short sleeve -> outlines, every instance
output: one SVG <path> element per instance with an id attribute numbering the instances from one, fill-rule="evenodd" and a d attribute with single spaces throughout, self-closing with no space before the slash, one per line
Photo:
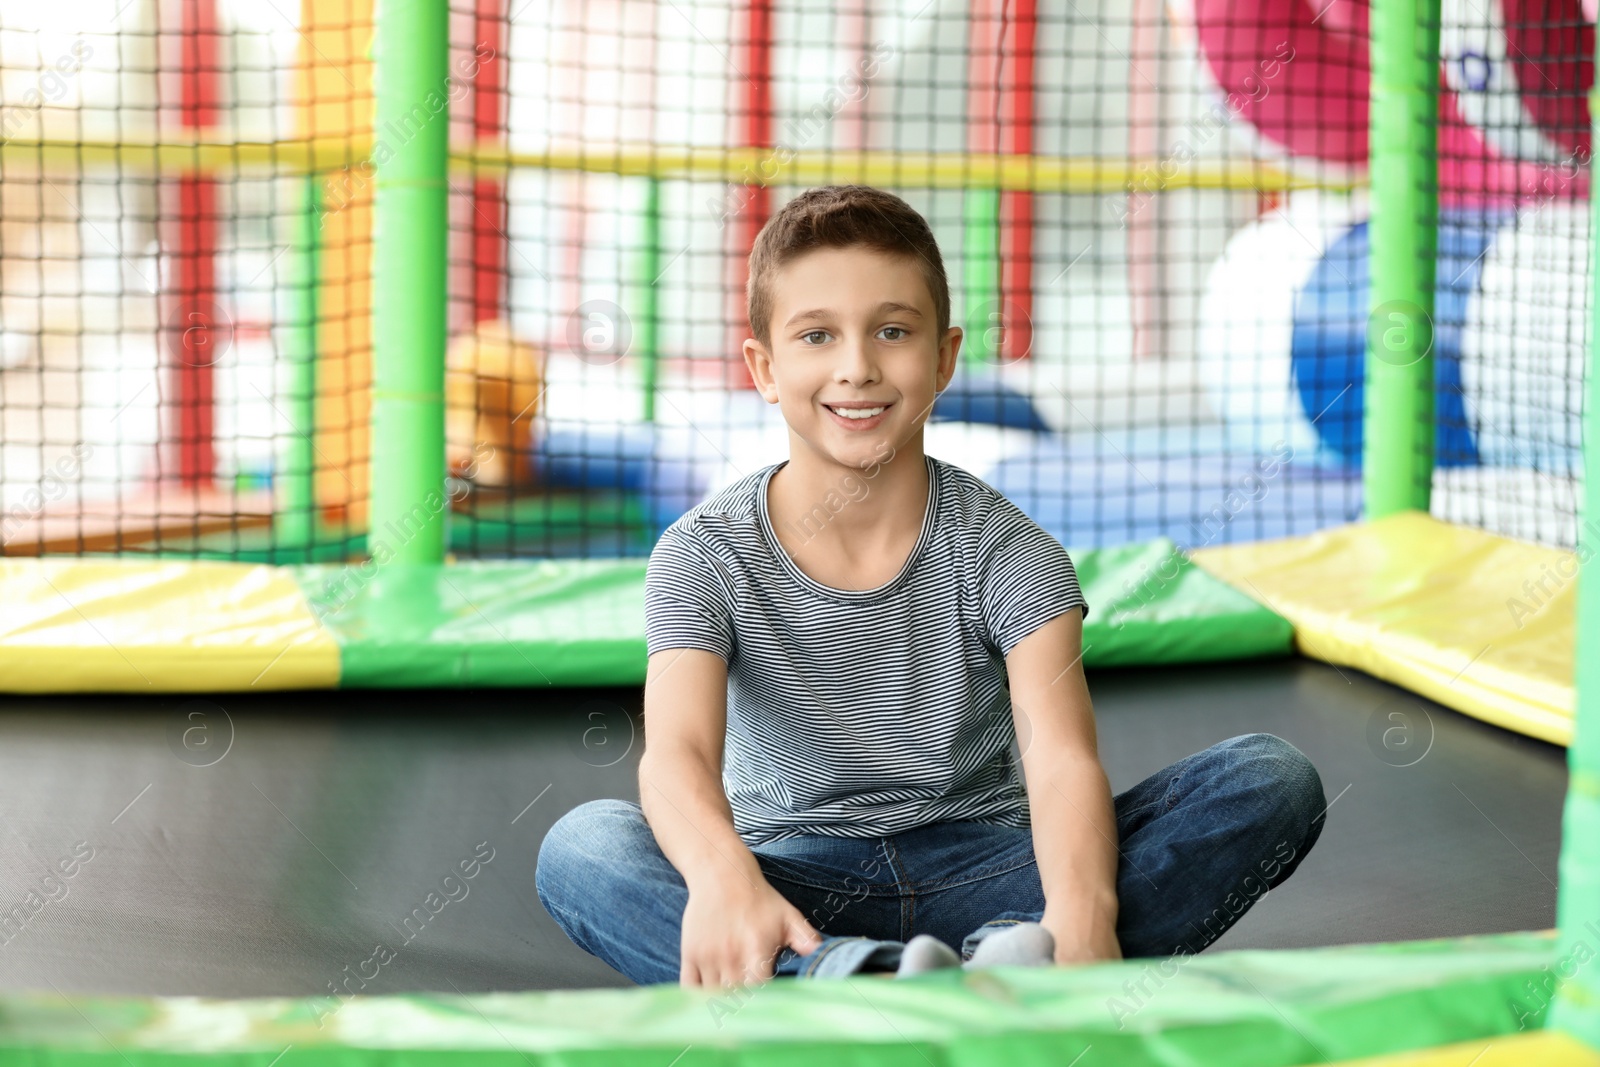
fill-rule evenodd
<path id="1" fill-rule="evenodd" d="M 729 661 L 733 652 L 732 606 L 717 567 L 708 552 L 689 535 L 671 527 L 663 533 L 648 560 L 645 585 L 645 611 L 647 655 L 670 648 L 695 648 L 712 652 Z"/>
<path id="2" fill-rule="evenodd" d="M 1064 546 L 1008 501 L 996 512 L 992 529 L 994 549 L 988 553 L 982 579 L 981 610 L 991 640 L 1004 656 L 1036 629 L 1075 608 L 1088 615 L 1088 606 L 1080 588 L 1075 569 Z"/>

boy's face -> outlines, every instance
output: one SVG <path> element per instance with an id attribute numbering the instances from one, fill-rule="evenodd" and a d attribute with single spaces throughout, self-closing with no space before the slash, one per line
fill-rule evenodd
<path id="1" fill-rule="evenodd" d="M 821 458 L 859 470 L 877 464 L 919 437 L 934 401 L 953 376 L 963 331 L 952 326 L 939 338 L 933 298 L 915 261 L 863 247 L 817 249 L 788 262 L 772 279 L 773 307 L 770 350 L 753 337 L 744 341 L 744 354 L 757 388 L 769 403 L 778 403 L 791 432 L 791 448 L 808 447 Z"/>

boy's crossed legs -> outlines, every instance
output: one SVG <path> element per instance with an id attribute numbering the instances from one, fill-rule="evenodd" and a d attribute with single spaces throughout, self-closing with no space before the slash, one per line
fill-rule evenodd
<path id="1" fill-rule="evenodd" d="M 1320 835 L 1327 804 L 1317 771 L 1301 752 L 1273 734 L 1236 736 L 1177 762 L 1114 798 L 1121 854 L 1117 879 L 1119 941 L 1125 958 L 1200 952 L 1230 927 L 1259 898 L 1290 875 Z M 802 958 L 785 947 L 776 958 L 776 974 L 821 977 L 895 968 L 904 942 L 916 934 L 929 933 L 970 957 L 979 942 L 1001 928 L 1042 918 L 1045 903 L 1028 829 L 949 821 L 886 837 L 846 838 L 804 835 L 754 847 L 764 877 L 824 935 L 822 947 Z M 607 799 L 579 806 L 556 823 L 541 845 L 536 877 L 539 899 L 573 941 L 639 984 L 678 981 L 681 922 L 688 895 L 684 880 L 659 849 L 637 803 Z"/>

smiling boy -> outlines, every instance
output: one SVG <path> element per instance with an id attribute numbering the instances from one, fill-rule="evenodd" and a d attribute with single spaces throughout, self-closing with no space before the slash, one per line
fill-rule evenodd
<path id="1" fill-rule="evenodd" d="M 665 530 L 650 560 L 646 585 L 647 684 L 639 802 L 594 801 L 565 814 L 542 842 L 536 878 L 540 900 L 573 941 L 636 981 L 732 987 L 778 975 L 910 974 L 945 966 L 1035 965 L 1199 952 L 1294 870 L 1320 834 L 1326 803 L 1315 767 L 1294 747 L 1271 734 L 1242 734 L 1178 761 L 1114 798 L 1098 757 L 1094 716 L 1080 659 L 1086 605 L 1067 551 L 1011 503 L 972 473 L 923 453 L 923 423 L 955 372 L 963 331 L 953 326 L 942 258 L 925 220 L 898 196 L 865 186 L 835 186 L 805 191 L 766 223 L 750 256 L 746 361 L 758 391 L 787 421 L 790 459 L 749 473 Z"/>

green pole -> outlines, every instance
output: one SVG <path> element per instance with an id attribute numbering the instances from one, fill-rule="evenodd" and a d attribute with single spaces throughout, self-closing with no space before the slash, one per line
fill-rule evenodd
<path id="1" fill-rule="evenodd" d="M 655 422 L 659 366 L 659 301 L 656 285 L 660 272 L 660 181 L 654 177 L 646 180 L 642 243 L 638 263 L 638 283 L 639 291 L 637 349 L 643 362 L 641 370 L 642 418 L 647 422 Z"/>
<path id="2" fill-rule="evenodd" d="M 1370 177 L 1371 181 L 1370 266 L 1371 296 L 1365 367 L 1365 408 L 1363 472 L 1366 518 L 1374 519 L 1408 509 L 1428 510 L 1435 448 L 1433 326 L 1438 201 L 1436 168 L 1437 148 L 1440 0 L 1380 0 L 1371 9 Z"/>
<path id="3" fill-rule="evenodd" d="M 992 360 L 997 357 L 991 339 L 998 339 L 997 329 L 1002 321 L 991 316 L 1000 313 L 999 240 L 1000 189 L 968 189 L 965 197 L 963 247 L 965 295 L 967 317 L 962 351 L 969 364 Z"/>
<path id="4" fill-rule="evenodd" d="M 291 251 L 286 257 L 287 283 L 284 289 L 289 305 L 283 318 L 282 347 L 290 372 L 286 412 L 290 425 L 274 499 L 274 559 L 308 558 L 314 530 L 314 503 L 315 362 L 317 350 L 318 283 L 320 272 L 319 216 L 321 208 L 321 175 L 313 172 L 301 180 L 300 208 L 292 218 Z"/>
<path id="5" fill-rule="evenodd" d="M 1593 957 L 1600 955 L 1600 654 L 1600 567 L 1594 562 L 1600 550 L 1600 468 L 1600 332 L 1591 311 L 1584 401 L 1583 452 L 1584 481 L 1579 535 L 1576 636 L 1576 700 L 1574 737 L 1568 749 L 1569 783 L 1564 805 L 1557 916 L 1560 938 L 1556 972 L 1566 980 L 1557 988 L 1549 1023 L 1600 1049 L 1600 980 Z M 1590 247 L 1590 282 L 1597 300 L 1591 307 L 1600 309 L 1600 187 L 1591 182 Z M 1600 120 L 1600 92 L 1590 91 L 1591 116 Z"/>
<path id="6" fill-rule="evenodd" d="M 373 230 L 373 360 L 370 552 L 379 563 L 419 564 L 443 561 L 448 500 L 445 494 L 444 384 L 446 321 L 448 106 L 448 0 L 379 0 L 375 17 L 375 129 L 373 158 L 377 170 Z"/>

